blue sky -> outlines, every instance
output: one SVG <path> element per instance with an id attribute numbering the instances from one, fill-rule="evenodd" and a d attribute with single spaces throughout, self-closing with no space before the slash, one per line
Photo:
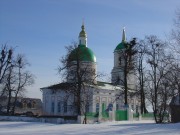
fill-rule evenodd
<path id="1" fill-rule="evenodd" d="M 57 68 L 59 64 L 59 59 L 65 54 L 65 50 L 64 46 L 70 45 L 72 41 L 78 41 L 78 35 L 81 29 L 82 21 L 84 17 L 86 30 L 88 37 L 88 47 L 92 49 L 95 54 L 97 59 L 98 71 L 104 72 L 110 75 L 111 70 L 113 66 L 113 51 L 118 43 L 121 42 L 122 28 L 125 27 L 128 41 L 129 40 L 134 37 L 142 39 L 146 35 L 156 35 L 160 38 L 165 40 L 170 31 L 173 27 L 173 19 L 175 16 L 175 11 L 180 5 L 180 0 L 103 0 L 0 0 L 0 44 L 4 44 L 6 43 L 10 46 L 16 47 L 16 52 L 21 53 L 26 55 L 26 57 L 31 65 L 29 69 L 36 77 L 36 81 L 34 85 L 28 89 L 26 96 L 31 97 L 41 98 L 41 93 L 39 88 L 51 85 L 52 84 L 60 82 L 60 78 L 57 73 Z"/>

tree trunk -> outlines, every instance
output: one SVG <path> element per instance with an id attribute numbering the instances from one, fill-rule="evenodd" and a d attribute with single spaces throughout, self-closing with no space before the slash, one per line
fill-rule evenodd
<path id="1" fill-rule="evenodd" d="M 83 122 L 83 124 L 87 124 L 87 116 L 85 112 L 84 117 L 85 115 Z"/>
<path id="2" fill-rule="evenodd" d="M 9 89 L 8 94 L 8 98 L 7 109 L 7 113 L 9 116 L 10 112 L 11 102 L 11 89 Z"/>
<path id="3" fill-rule="evenodd" d="M 12 95 L 11 84 L 11 79 L 12 67 L 10 67 L 9 72 L 9 74 L 7 80 L 7 85 L 6 85 L 8 92 L 8 97 L 7 110 L 7 114 L 9 115 L 10 114 L 11 102 Z"/>
<path id="4" fill-rule="evenodd" d="M 129 95 L 127 95 L 128 91 L 127 80 L 127 68 L 128 62 L 127 64 L 127 59 L 125 56 L 125 60 L 124 73 L 124 93 L 125 91 L 124 99 L 124 103 L 126 107 L 128 104 L 128 100 L 127 96 Z"/>

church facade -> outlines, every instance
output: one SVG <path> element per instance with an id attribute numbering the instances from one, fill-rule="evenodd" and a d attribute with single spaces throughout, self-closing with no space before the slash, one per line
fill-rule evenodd
<path id="1" fill-rule="evenodd" d="M 96 118 L 97 121 L 110 120 L 126 120 L 130 119 L 134 113 L 139 113 L 139 104 L 137 96 L 128 97 L 128 102 L 129 104 L 128 109 L 124 106 L 124 102 L 123 89 L 120 82 L 116 83 L 118 78 L 123 78 L 123 74 L 122 70 L 123 64 L 123 59 L 121 55 L 124 48 L 124 45 L 126 41 L 125 31 L 123 28 L 122 40 L 120 44 L 118 44 L 114 51 L 114 66 L 111 73 L 111 77 L 112 83 L 106 82 L 100 82 L 95 79 L 97 74 L 96 56 L 91 49 L 87 47 L 87 36 L 84 25 L 82 25 L 81 30 L 79 34 L 79 43 L 78 47 L 73 50 L 69 56 L 71 59 L 71 63 L 76 63 L 67 70 L 71 74 L 67 77 L 67 81 L 47 87 L 41 88 L 43 100 L 43 115 L 62 116 L 77 116 L 78 114 L 76 106 L 76 99 L 77 101 L 75 94 L 71 91 L 72 87 L 70 87 L 73 81 L 75 81 L 74 76 L 76 73 L 74 72 L 77 66 L 76 61 L 77 51 L 80 56 L 78 60 L 81 65 L 81 70 L 85 69 L 89 72 L 91 71 L 90 75 L 86 76 L 88 80 L 92 80 L 93 83 L 88 84 L 88 83 L 84 85 L 84 91 L 82 91 L 81 96 L 83 104 L 81 106 L 81 111 L 82 111 L 81 115 L 86 115 L 90 118 Z M 133 93 L 135 88 L 135 78 L 132 72 L 128 76 L 128 84 L 130 88 L 129 92 Z M 122 117 L 123 113 L 126 114 Z"/>

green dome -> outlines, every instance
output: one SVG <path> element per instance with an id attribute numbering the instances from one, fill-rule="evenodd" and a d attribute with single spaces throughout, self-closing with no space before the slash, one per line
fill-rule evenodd
<path id="1" fill-rule="evenodd" d="M 114 51 L 118 51 L 122 49 L 125 49 L 126 47 L 126 39 L 125 28 L 123 28 L 122 39 L 121 43 L 119 43 L 116 47 Z"/>
<path id="2" fill-rule="evenodd" d="M 117 50 L 125 49 L 125 45 L 126 43 L 122 41 L 122 42 L 117 45 L 114 51 L 119 51 Z"/>
<path id="3" fill-rule="evenodd" d="M 84 45 L 78 45 L 78 47 L 72 51 L 70 55 L 69 54 L 70 61 L 76 61 L 78 58 L 80 61 L 95 62 L 96 62 L 96 58 L 92 50 L 87 47 Z"/>

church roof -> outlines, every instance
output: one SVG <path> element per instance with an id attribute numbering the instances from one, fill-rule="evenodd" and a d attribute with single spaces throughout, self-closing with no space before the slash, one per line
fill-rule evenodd
<path id="1" fill-rule="evenodd" d="M 78 45 L 78 47 L 72 51 L 70 55 L 69 56 L 70 60 L 73 61 L 78 61 L 76 60 L 91 62 L 96 62 L 96 57 L 92 50 L 87 47 L 84 45 Z"/>
<path id="2" fill-rule="evenodd" d="M 91 49 L 87 47 L 87 33 L 86 35 L 84 24 L 82 24 L 81 28 L 81 32 L 79 34 L 79 43 L 78 47 L 73 50 L 70 54 L 69 57 L 70 61 L 76 61 L 78 60 L 88 62 L 96 62 L 96 57 L 92 50 Z"/>
<path id="3" fill-rule="evenodd" d="M 88 85 L 88 84 L 85 86 L 90 87 L 91 87 L 95 89 L 102 90 L 106 90 L 104 91 L 108 90 L 117 91 L 121 92 L 119 91 L 124 91 L 123 88 L 123 86 L 117 85 L 113 85 L 112 83 L 106 82 L 97 81 L 97 84 L 93 85 Z M 64 82 L 62 83 L 55 84 L 47 87 L 40 88 L 41 90 L 45 89 L 54 90 L 72 90 L 73 86 L 74 88 L 74 83 Z M 133 93 L 135 92 L 135 90 L 129 89 L 128 92 Z"/>
<path id="4" fill-rule="evenodd" d="M 64 82 L 63 83 L 59 83 L 57 84 L 51 85 L 47 87 L 39 88 L 42 89 L 55 89 L 53 90 L 62 89 L 66 89 L 70 87 L 71 85 L 70 84 L 72 83 Z"/>
<path id="5" fill-rule="evenodd" d="M 111 83 L 105 82 L 97 81 L 97 84 L 94 85 L 90 85 L 90 87 L 93 87 L 97 89 L 112 90 L 121 90 L 121 87 L 119 86 L 115 86 Z M 39 89 L 54 89 L 52 90 L 66 89 L 73 88 L 71 87 L 75 84 L 74 83 L 62 82 L 64 83 L 55 84 L 47 87 L 41 88 Z M 89 86 L 88 84 L 87 86 Z"/>
<path id="6" fill-rule="evenodd" d="M 116 46 L 115 51 L 122 50 L 120 49 L 125 49 L 125 42 L 122 42 L 120 43 Z"/>
<path id="7" fill-rule="evenodd" d="M 112 83 L 104 82 L 98 81 L 96 86 L 98 86 L 96 88 L 101 89 L 114 90 L 118 90 L 116 89 L 121 90 L 121 87 L 113 85 Z"/>
<path id="8" fill-rule="evenodd" d="M 125 29 L 124 27 L 122 35 L 122 39 L 121 43 L 119 43 L 116 47 L 114 51 L 118 51 L 125 48 L 126 46 L 125 47 L 126 41 Z"/>

